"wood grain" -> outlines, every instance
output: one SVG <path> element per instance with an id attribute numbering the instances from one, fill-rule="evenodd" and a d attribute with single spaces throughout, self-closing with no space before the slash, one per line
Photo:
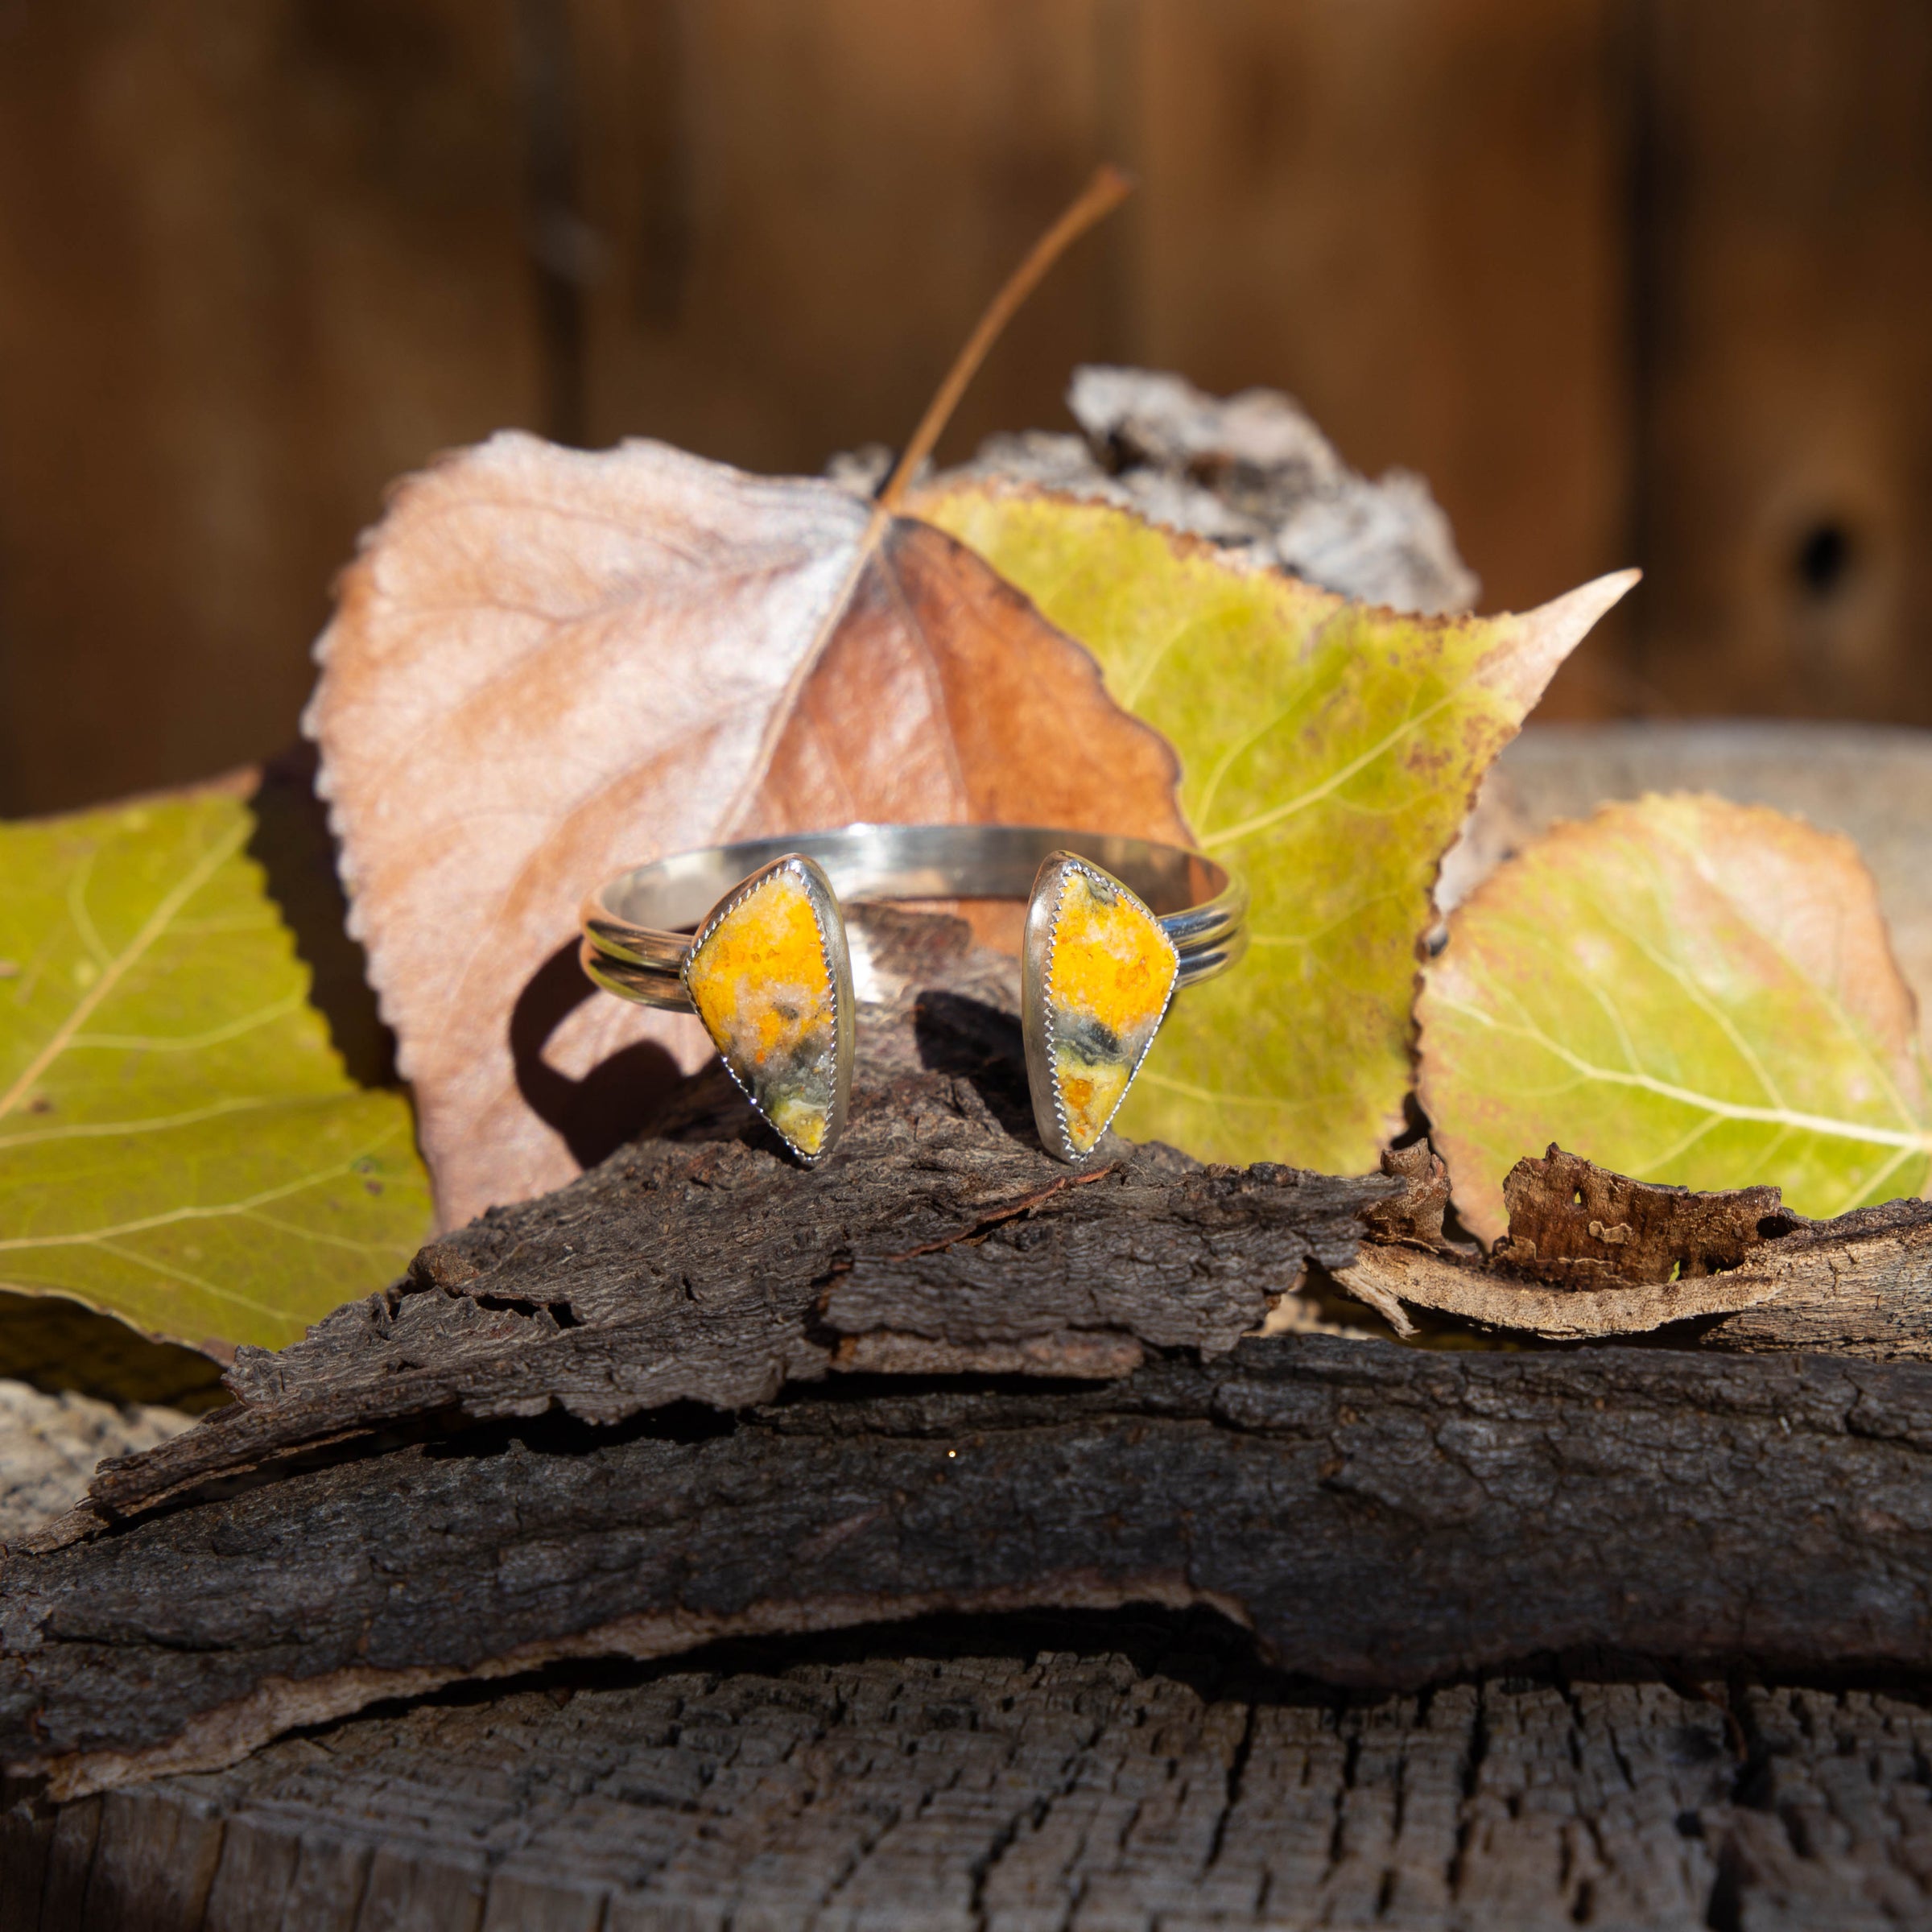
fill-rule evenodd
<path id="1" fill-rule="evenodd" d="M 1927 517 L 1926 174 L 1918 127 L 1932 48 L 1915 0 L 1802 0 L 1738 28 L 1720 13 L 1597 0 L 1398 0 L 1397 4 L 969 0 L 912 10 L 874 0 L 431 0 L 233 10 L 184 0 L 162 8 L 13 8 L 0 29 L 0 807 L 39 810 L 244 762 L 287 737 L 329 579 L 390 477 L 506 423 L 599 442 L 643 431 L 762 469 L 814 470 L 833 449 L 902 439 L 989 291 L 1100 157 L 1124 159 L 1142 177 L 1139 202 L 1059 268 L 974 386 L 945 454 L 997 427 L 1055 427 L 1071 365 L 1088 357 L 1170 365 L 1213 388 L 1274 382 L 1298 394 L 1357 468 L 1405 464 L 1430 477 L 1496 605 L 1520 607 L 1617 564 L 1648 568 L 1642 599 L 1558 679 L 1550 716 L 1706 708 L 1932 720 L 1922 640 Z"/>
<path id="2" fill-rule="evenodd" d="M 1108 151 L 1107 45 L 1120 10 L 1100 0 L 964 0 L 910 9 L 870 0 L 567 0 L 577 61 L 580 216 L 604 252 L 584 293 L 590 439 L 646 433 L 757 469 L 815 470 L 835 449 L 905 440 L 987 300 Z M 1079 246 L 1029 303 L 966 398 L 942 452 L 966 453 L 991 428 L 1065 425 L 1059 400 L 1073 365 L 1117 346 L 1116 240 L 1103 233 Z"/>
<path id="3" fill-rule="evenodd" d="M 1426 475 L 1484 588 L 1480 608 L 1527 609 L 1575 584 L 1633 562 L 1624 523 L 1629 456 L 1629 398 L 1616 332 L 1625 300 L 1620 176 L 1623 122 L 1614 9 L 1595 0 L 1524 6 L 1512 0 L 1443 4 L 1199 6 L 1184 0 L 1146 0 L 1137 56 L 1137 161 L 1147 180 L 1141 208 L 1134 359 L 1223 390 L 1265 382 L 1302 399 L 1350 463 L 1371 474 L 1397 464 Z M 1620 704 L 1613 632 L 1606 631 L 1558 676 L 1548 715 L 1596 715 Z"/>
<path id="4" fill-rule="evenodd" d="M 0 810 L 43 810 L 196 776 L 259 758 L 287 741 L 312 675 L 307 651 L 326 611 L 328 584 L 391 477 L 440 448 L 540 412 L 542 373 L 521 225 L 523 159 L 511 0 L 398 0 L 319 6 L 291 0 L 244 8 L 182 0 L 177 5 L 10 9 L 0 25 Z"/>
<path id="5" fill-rule="evenodd" d="M 1616 530 L 1623 484 L 1610 52 L 1600 0 L 1547 9 L 1407 0 L 1396 17 L 1235 2 L 1194 10 L 1129 0 L 964 0 L 910 10 L 870 0 L 500 0 L 320 6 L 285 0 L 240 19 L 208 0 L 125 14 L 97 5 L 8 16 L 0 70 L 0 807 L 40 810 L 259 758 L 287 736 L 329 582 L 389 479 L 498 426 L 525 425 L 596 444 L 643 432 L 765 470 L 814 471 L 834 449 L 902 439 L 991 290 L 1103 155 L 1125 158 L 1146 177 L 1141 210 L 1078 248 L 1024 312 L 968 396 L 943 453 L 964 454 L 989 429 L 1064 426 L 1059 398 L 1077 361 L 1155 357 L 1224 388 L 1273 381 L 1297 389 L 1358 465 L 1402 461 L 1434 476 L 1496 601 L 1522 606 L 1626 557 Z"/>
<path id="6" fill-rule="evenodd" d="M 1932 19 L 1912 0 L 1803 0 L 1738 19 L 1661 2 L 1649 6 L 1645 86 L 1651 105 L 1641 169 L 1647 217 L 1638 233 L 1644 436 L 1641 549 L 1652 581 L 1640 671 L 1656 709 L 1932 721 L 1932 574 L 1925 536 L 1932 522 L 1932 476 L 1925 458 L 1932 411 L 1932 343 L 1920 321 L 1932 292 L 1932 174 L 1924 138 L 1924 104 L 1932 82 Z"/>
<path id="7" fill-rule="evenodd" d="M 555 1678 L 488 1697 L 362 1716 L 273 1746 L 226 1773 L 171 1777 L 43 1814 L 0 1814 L 0 1932 L 62 1932 L 108 1924 L 155 1932 L 246 1932 L 280 1923 L 328 1932 L 381 1923 L 643 1932 L 891 1927 L 894 1932 L 1184 1932 L 1291 1923 L 1530 1932 L 1575 1922 L 1666 1932 L 1726 1923 L 1845 1932 L 1922 1922 L 1932 1874 L 1932 1814 L 1919 1769 L 1932 1749 L 1932 1721 L 1916 1692 L 1530 1675 L 1463 1682 L 1417 1699 L 1350 1695 L 1272 1678 L 1224 1626 L 1141 1612 L 1107 1618 L 1034 1618 L 722 1651 L 669 1669 Z"/>

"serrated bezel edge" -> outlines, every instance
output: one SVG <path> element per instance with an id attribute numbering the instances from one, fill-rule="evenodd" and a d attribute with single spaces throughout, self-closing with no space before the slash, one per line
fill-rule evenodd
<path id="1" fill-rule="evenodd" d="M 1165 1022 L 1179 986 L 1179 949 L 1144 900 L 1112 874 L 1075 855 L 1069 855 L 1058 867 L 1041 977 L 1042 1001 L 1042 1025 L 1052 1106 L 1063 1159 L 1074 1163 L 1090 1158 L 1119 1112 Z M 1129 900 L 1158 932 L 1174 967 L 1158 1018 L 1133 1063 L 1121 1093 L 1096 1136 L 1093 1146 L 1082 1152 L 1071 1141 L 1054 1054 L 1052 972 L 1062 899 L 1068 873 L 1078 870 L 1092 881 L 1101 881 Z"/>
<path id="2" fill-rule="evenodd" d="M 721 1065 L 756 1112 L 805 1168 L 815 1168 L 831 1154 L 842 1130 L 845 1096 L 836 1064 L 839 1032 L 845 1016 L 840 997 L 840 979 L 833 959 L 812 869 L 802 855 L 785 855 L 766 865 L 740 884 L 714 906 L 693 935 L 679 968 L 679 976 L 696 1013 L 699 1010 L 690 986 L 689 969 L 697 953 L 722 923 L 781 873 L 789 873 L 800 881 L 813 917 L 832 1005 L 835 1035 L 835 1092 L 826 1141 L 816 1153 L 807 1152 L 777 1125 L 720 1047 L 717 1049 Z M 842 918 L 835 895 L 832 906 Z"/>

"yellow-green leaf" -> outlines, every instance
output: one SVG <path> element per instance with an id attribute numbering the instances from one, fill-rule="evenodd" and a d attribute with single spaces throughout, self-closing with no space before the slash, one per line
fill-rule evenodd
<path id="1" fill-rule="evenodd" d="M 1253 896 L 1253 949 L 1234 972 L 1179 998 L 1116 1125 L 1128 1135 L 1167 1140 L 1207 1158 L 1282 1160 L 1334 1172 L 1363 1170 L 1398 1125 L 1411 1076 L 1411 1015 L 1418 943 L 1431 921 L 1430 889 L 1484 770 L 1514 733 L 1563 659 L 1635 577 L 1608 576 L 1524 617 L 1421 618 L 1352 603 L 1113 507 L 983 482 L 927 490 L 909 507 L 976 550 L 1100 660 L 1111 695 L 1167 737 L 1183 759 L 1182 807 L 1202 847 L 1245 873 Z"/>
<path id="2" fill-rule="evenodd" d="M 256 808 L 237 786 L 213 786 L 69 816 L 0 826 L 0 1287 L 70 1295 L 154 1333 L 194 1344 L 282 1345 L 331 1308 L 394 1278 L 430 1226 L 429 1195 L 404 1096 L 352 1080 L 311 997 L 311 976 L 250 848 L 262 832 Z"/>
<path id="3" fill-rule="evenodd" d="M 1932 1141 L 1914 1003 L 1893 959 L 1874 882 L 1850 841 L 1768 809 L 1682 795 L 1605 807 L 1584 824 L 1561 824 L 1488 880 L 1451 918 L 1447 947 L 1427 970 L 1421 999 L 1422 1094 L 1464 1220 L 1487 1239 L 1505 1230 L 1501 1183 L 1510 1165 L 1554 1141 L 1634 1179 L 1711 1189 L 1777 1183 L 1798 1212 L 1822 1217 L 1922 1188 Z"/>

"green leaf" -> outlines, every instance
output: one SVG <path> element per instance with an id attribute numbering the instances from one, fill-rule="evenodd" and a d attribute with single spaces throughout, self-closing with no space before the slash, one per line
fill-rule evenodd
<path id="1" fill-rule="evenodd" d="M 1422 1094 L 1464 1220 L 1487 1239 L 1505 1232 L 1501 1179 L 1517 1158 L 1554 1141 L 1632 1178 L 1711 1190 L 1775 1183 L 1798 1212 L 1823 1217 L 1921 1189 L 1932 1143 L 1914 1003 L 1893 959 L 1875 886 L 1851 842 L 1770 810 L 1687 795 L 1606 807 L 1584 824 L 1562 824 L 1494 874 L 1451 917 L 1447 947 L 1427 970 L 1421 999 Z"/>
<path id="2" fill-rule="evenodd" d="M 1335 1172 L 1365 1169 L 1400 1125 L 1411 1077 L 1411 1013 L 1418 942 L 1432 921 L 1431 887 L 1484 770 L 1518 727 L 1557 666 L 1635 577 L 1609 576 L 1524 617 L 1422 618 L 1353 604 L 1115 508 L 1018 488 L 968 482 L 926 491 L 908 507 L 978 551 L 1059 626 L 1095 652 L 1114 699 L 1164 733 L 1183 759 L 1182 806 L 1201 846 L 1245 873 L 1253 895 L 1253 949 L 1232 973 L 1179 997 L 1115 1125 L 1129 1136 L 1167 1140 L 1203 1157 L 1236 1162 L 1270 1158 Z"/>
<path id="3" fill-rule="evenodd" d="M 353 1080 L 311 997 L 311 976 L 255 855 L 274 843 L 258 802 L 232 786 L 213 787 L 64 817 L 0 826 L 0 1286 L 72 1296 L 155 1334 L 201 1344 L 286 1344 L 328 1310 L 394 1278 L 430 1228 L 430 1200 L 405 1096 Z"/>

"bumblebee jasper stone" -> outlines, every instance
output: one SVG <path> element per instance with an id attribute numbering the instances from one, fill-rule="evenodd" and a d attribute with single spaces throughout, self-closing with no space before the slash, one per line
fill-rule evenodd
<path id="1" fill-rule="evenodd" d="M 782 869 L 773 872 L 716 921 L 694 949 L 685 968 L 685 982 L 697 1013 L 731 1073 L 762 1115 L 797 1152 L 811 1158 L 824 1149 L 833 1115 L 836 1071 L 836 997 L 818 915 L 803 884 L 795 873 Z"/>
<path id="2" fill-rule="evenodd" d="M 1051 1067 L 1067 1139 L 1080 1154 L 1090 1151 L 1115 1113 L 1161 1023 L 1178 974 L 1179 956 L 1170 939 L 1147 908 L 1117 880 L 1084 866 L 1069 865 L 1063 873 L 1047 955 L 1045 989 Z"/>

